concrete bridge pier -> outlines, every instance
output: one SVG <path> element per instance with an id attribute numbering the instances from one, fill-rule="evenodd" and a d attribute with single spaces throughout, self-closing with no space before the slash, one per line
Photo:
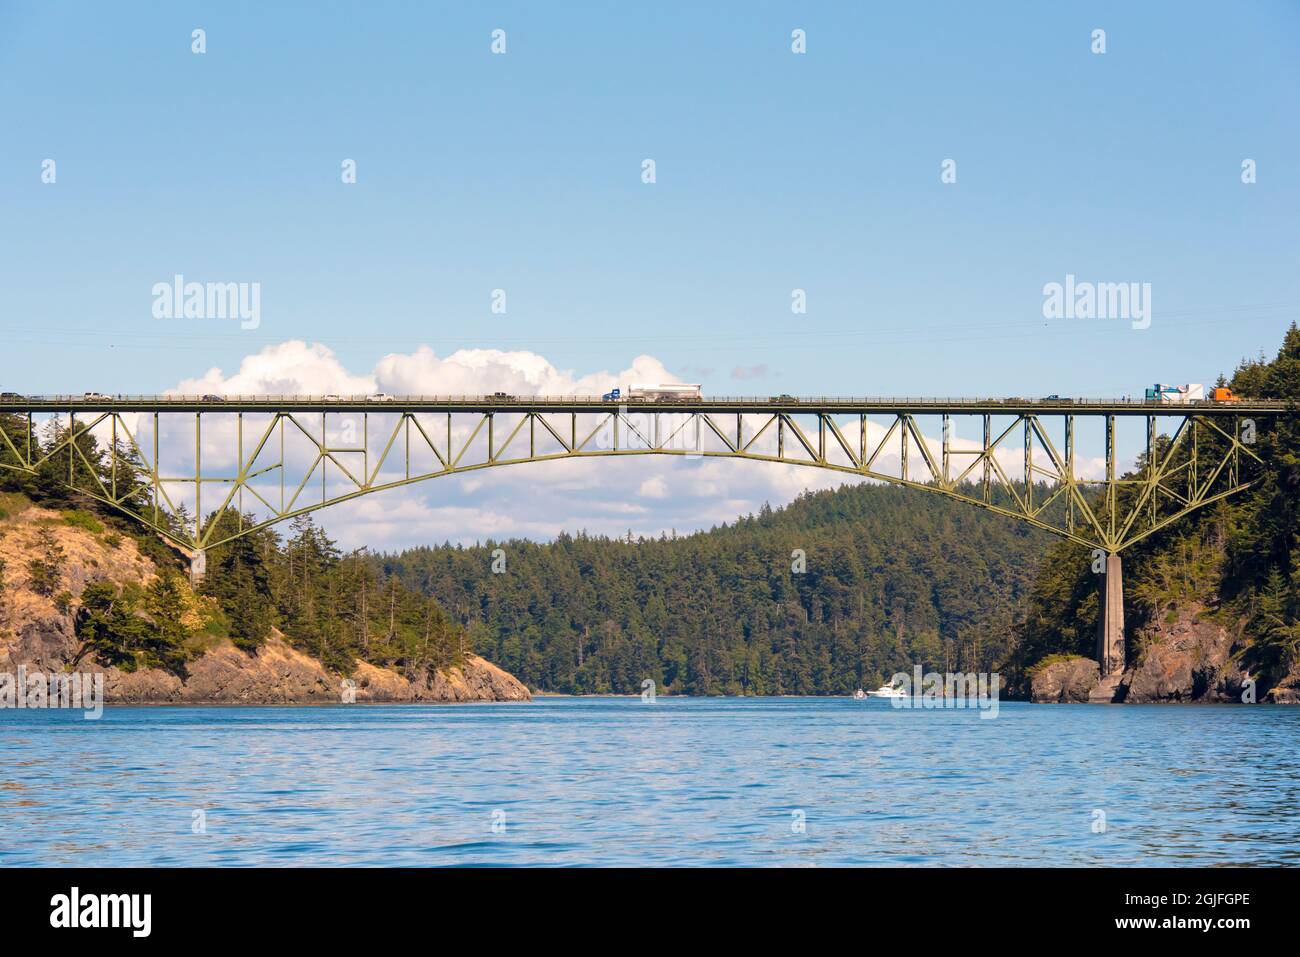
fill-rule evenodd
<path id="1" fill-rule="evenodd" d="M 206 555 L 204 549 L 195 549 L 190 556 L 190 576 L 191 584 L 196 587 L 202 582 L 206 572 Z"/>
<path id="2" fill-rule="evenodd" d="M 1099 610 L 1097 648 L 1097 658 L 1100 664 L 1102 677 L 1122 672 L 1126 662 L 1122 570 L 1122 560 L 1118 554 L 1108 554 L 1099 591 Z"/>
<path id="3" fill-rule="evenodd" d="M 1121 556 L 1112 553 L 1107 556 L 1099 588 L 1099 610 L 1096 654 L 1100 667 L 1101 682 L 1090 697 L 1090 701 L 1109 702 L 1115 699 L 1126 662 L 1126 650 Z"/>

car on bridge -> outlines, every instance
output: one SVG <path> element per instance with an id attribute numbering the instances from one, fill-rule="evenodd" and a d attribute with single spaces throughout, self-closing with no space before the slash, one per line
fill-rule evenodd
<path id="1" fill-rule="evenodd" d="M 783 394 L 772 397 L 768 400 L 772 403 L 798 403 L 799 399 L 794 396 L 787 394 Z"/>
<path id="2" fill-rule="evenodd" d="M 383 393 L 376 393 L 368 396 L 366 401 L 373 402 L 392 402 L 396 400 L 393 396 Z"/>
<path id="3" fill-rule="evenodd" d="M 102 393 L 92 391 L 83 393 L 83 401 L 112 401 L 112 397 Z"/>
<path id="4" fill-rule="evenodd" d="M 217 394 L 206 394 L 201 397 L 201 401 L 212 403 L 225 403 L 225 397 Z"/>

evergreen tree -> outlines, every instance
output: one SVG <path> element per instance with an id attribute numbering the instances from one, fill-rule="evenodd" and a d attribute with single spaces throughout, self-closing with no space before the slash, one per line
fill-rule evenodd
<path id="1" fill-rule="evenodd" d="M 38 594 L 47 597 L 53 596 L 58 589 L 66 566 L 66 554 L 49 527 L 42 527 L 38 533 L 36 542 L 38 553 L 37 557 L 29 561 L 27 567 L 31 589 Z"/>

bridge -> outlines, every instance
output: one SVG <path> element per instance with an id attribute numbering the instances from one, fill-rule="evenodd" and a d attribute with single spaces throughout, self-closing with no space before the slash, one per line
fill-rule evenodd
<path id="1" fill-rule="evenodd" d="M 1102 570 L 1097 655 L 1103 676 L 1117 675 L 1125 665 L 1121 552 L 1190 513 L 1250 487 L 1260 459 L 1251 446 L 1273 417 L 1298 414 L 1294 404 L 1263 400 L 1168 402 L 1122 399 L 742 397 L 606 401 L 597 396 L 102 396 L 0 395 L 0 467 L 31 473 L 57 471 L 60 482 L 139 521 L 186 552 L 196 578 L 204 571 L 205 552 L 261 528 L 368 494 L 445 476 L 522 463 L 649 454 L 728 458 L 820 468 L 937 494 L 1013 518 L 1093 549 Z M 1083 429 L 1094 429 L 1095 456 L 1079 453 Z M 1121 451 L 1121 435 L 1136 432 L 1136 448 Z M 164 444 L 183 449 L 182 457 L 164 456 Z"/>

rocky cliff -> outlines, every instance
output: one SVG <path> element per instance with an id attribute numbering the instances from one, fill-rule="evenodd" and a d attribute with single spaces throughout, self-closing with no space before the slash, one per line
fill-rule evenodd
<path id="1" fill-rule="evenodd" d="M 1240 666 L 1245 647 L 1240 628 L 1226 624 L 1205 604 L 1191 602 L 1168 609 L 1163 619 L 1149 624 L 1130 637 L 1133 649 L 1137 649 L 1117 686 L 1114 701 L 1130 703 L 1191 702 L 1241 702 L 1249 699 L 1251 675 Z M 1030 671 L 1031 700 L 1043 703 L 1082 702 L 1096 699 L 1095 693 L 1102 684 L 1097 663 L 1089 659 L 1075 656 L 1051 656 Z M 1300 661 L 1293 662 L 1285 679 L 1268 688 L 1255 688 L 1255 699 L 1270 703 L 1300 703 Z"/>
<path id="2" fill-rule="evenodd" d="M 1150 703 L 1166 701 L 1240 701 L 1244 683 L 1250 678 L 1234 663 L 1239 629 L 1232 631 L 1217 621 L 1205 605 L 1194 603 L 1171 610 L 1164 620 L 1152 624 L 1137 634 L 1137 658 L 1126 671 L 1121 686 L 1123 700 L 1135 703 Z"/>
<path id="3" fill-rule="evenodd" d="M 65 671 L 75 660 L 78 672 L 104 674 L 105 699 L 110 703 L 183 703 L 264 704 L 338 702 L 346 695 L 358 702 L 427 702 L 530 701 L 529 689 L 511 675 L 476 655 L 467 655 L 464 665 L 426 675 L 409 676 L 360 661 L 351 676 L 332 673 L 317 660 L 295 648 L 277 631 L 255 653 L 244 652 L 219 635 L 206 636 L 188 665 L 185 679 L 162 669 L 123 670 L 104 666 L 87 655 L 76 661 L 83 648 L 75 627 L 76 601 L 88 583 L 105 580 L 119 586 L 146 586 L 158 571 L 130 537 L 108 532 L 93 521 L 29 505 L 11 498 L 0 521 L 0 561 L 4 561 L 0 598 L 0 672 L 16 673 L 19 666 L 46 673 Z M 44 529 L 62 549 L 67 559 L 57 589 L 49 596 L 36 593 L 27 564 L 39 554 L 38 537 Z M 204 598 L 190 594 L 191 614 L 201 618 Z"/>

